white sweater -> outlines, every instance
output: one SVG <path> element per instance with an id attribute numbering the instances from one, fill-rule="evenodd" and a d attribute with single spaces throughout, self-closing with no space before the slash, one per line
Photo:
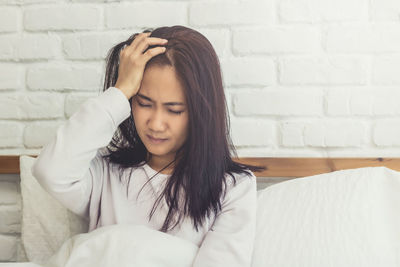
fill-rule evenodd
<path id="1" fill-rule="evenodd" d="M 55 138 L 43 147 L 32 169 L 32 173 L 43 187 L 66 207 L 75 213 L 89 219 L 89 232 L 99 227 L 114 224 L 139 224 L 157 230 L 162 226 L 168 210 L 164 199 L 160 203 L 150 222 L 148 217 L 155 200 L 170 175 L 164 174 L 158 174 L 146 185 L 138 196 L 139 191 L 147 180 L 157 172 L 148 165 L 136 168 L 127 168 L 122 172 L 121 181 L 117 167 L 114 163 L 109 166 L 101 156 L 105 147 L 109 144 L 119 124 L 129 117 L 131 111 L 129 102 L 123 93 L 116 87 L 111 87 L 98 96 L 89 99 L 83 103 L 77 112 L 72 115 L 66 123 L 58 128 Z M 190 241 L 196 244 L 200 247 L 193 266 L 200 267 L 236 266 L 241 267 L 250 266 L 255 235 L 257 194 L 255 176 L 241 175 L 236 174 L 237 182 L 236 186 L 229 182 L 227 195 L 222 201 L 222 211 L 214 218 L 208 219 L 198 232 L 194 229 L 191 219 L 187 218 L 179 225 L 168 233 Z"/>

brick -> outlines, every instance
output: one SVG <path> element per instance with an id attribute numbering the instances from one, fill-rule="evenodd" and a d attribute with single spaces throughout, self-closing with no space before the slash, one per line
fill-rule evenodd
<path id="1" fill-rule="evenodd" d="M 275 20 L 273 1 L 247 1 L 243 2 L 221 1 L 223 2 L 216 1 L 212 2 L 191 2 L 189 9 L 189 24 L 199 26 L 224 26 L 262 24 L 272 24 Z"/>
<path id="2" fill-rule="evenodd" d="M 49 93 L 45 94 L 0 94 L 0 119 L 37 119 L 58 118 L 62 118 L 64 115 L 64 99 L 62 95 Z"/>
<path id="3" fill-rule="evenodd" d="M 371 0 L 371 8 L 370 6 L 372 20 L 379 21 L 394 21 L 397 23 L 399 19 L 400 7 L 400 2 L 397 0 Z"/>
<path id="4" fill-rule="evenodd" d="M 59 126 L 65 122 L 35 122 L 30 124 L 25 127 L 24 136 L 24 142 L 25 146 L 30 148 L 35 147 L 41 147 L 46 144 L 51 140 L 53 139 Z"/>
<path id="5" fill-rule="evenodd" d="M 275 65 L 272 59 L 266 58 L 235 58 L 233 59 L 221 60 L 221 68 L 224 84 L 227 86 L 260 85 L 271 85 L 276 83 L 276 74 Z"/>
<path id="6" fill-rule="evenodd" d="M 25 30 L 33 31 L 54 30 L 91 30 L 98 29 L 101 25 L 101 8 L 93 6 L 83 5 L 66 5 L 60 4 L 56 6 L 32 7 L 26 7 L 24 11 L 24 26 Z"/>
<path id="7" fill-rule="evenodd" d="M 361 122 L 353 121 L 338 121 L 336 122 L 319 122 L 309 123 L 304 126 L 304 139 L 305 145 L 316 147 L 358 147 L 362 146 L 365 142 L 366 128 Z"/>
<path id="8" fill-rule="evenodd" d="M 368 0 L 295 0 L 297 1 L 289 0 L 281 0 L 279 7 L 279 15 L 283 22 L 314 22 L 353 21 L 368 21 Z"/>
<path id="9" fill-rule="evenodd" d="M 396 87 L 395 91 L 381 92 L 375 92 L 372 94 L 370 94 L 369 98 L 373 104 L 372 108 L 373 110 L 373 115 L 400 115 L 400 104 L 399 106 L 400 93 Z"/>
<path id="10" fill-rule="evenodd" d="M 17 204 L 19 199 L 19 195 L 17 185 L 15 182 L 0 181 L 0 204 Z"/>
<path id="11" fill-rule="evenodd" d="M 27 87 L 36 90 L 63 90 L 96 91 L 102 86 L 102 73 L 99 67 L 95 66 L 92 67 L 88 66 L 45 66 L 43 67 L 33 67 L 27 69 Z"/>
<path id="12" fill-rule="evenodd" d="M 273 144 L 275 140 L 275 130 L 274 123 L 269 121 L 255 120 L 236 120 L 231 122 L 232 136 L 232 140 L 235 146 L 269 146 Z M 255 128 L 257 130 L 251 130 Z"/>
<path id="13" fill-rule="evenodd" d="M 0 79 L 0 90 L 15 89 L 21 89 L 24 87 L 25 73 L 24 67 L 19 65 L 13 64 L 8 64 L 2 63 L 4 64 L 0 64 L 0 73 L 1 73 L 3 77 L 7 77 L 7 79 Z"/>
<path id="14" fill-rule="evenodd" d="M 18 23 L 20 16 L 19 12 L 19 8 L 13 7 L 6 7 L 2 6 L 0 10 L 0 32 L 4 33 L 7 32 L 16 32 L 18 29 Z"/>
<path id="15" fill-rule="evenodd" d="M 56 57 L 59 53 L 61 44 L 59 37 L 51 34 L 31 34 L 25 33 L 23 36 L 5 35 L 0 36 L 0 59 L 19 60 L 31 60 L 48 59 Z"/>
<path id="16" fill-rule="evenodd" d="M 275 26 L 273 27 L 266 27 L 259 29 L 241 29 L 233 31 L 233 52 L 240 54 L 267 53 L 309 53 L 320 49 L 320 38 L 319 29 L 314 26 Z"/>
<path id="17" fill-rule="evenodd" d="M 313 123 L 312 124 L 304 125 L 304 131 L 303 135 L 305 145 L 310 146 L 323 147 L 327 147 L 325 139 L 326 130 L 324 126 L 325 125 Z"/>
<path id="18" fill-rule="evenodd" d="M 30 4 L 45 3 L 52 3 L 59 2 L 59 0 L 1 0 L 0 3 L 7 3 L 8 5 L 15 4 L 21 5 L 22 4 L 26 5 Z"/>
<path id="19" fill-rule="evenodd" d="M 364 93 L 363 95 L 362 93 L 357 95 L 352 95 L 349 101 L 350 108 L 351 110 L 351 114 L 356 115 L 374 115 L 375 111 L 374 110 L 374 106 L 373 102 L 374 102 L 373 96 L 369 94 Z"/>
<path id="20" fill-rule="evenodd" d="M 84 34 L 74 33 L 63 37 L 63 51 L 66 58 L 71 59 L 105 59 L 109 50 L 117 44 L 129 38 L 130 34 L 120 34 L 104 32 L 96 32 L 94 33 L 86 33 Z"/>
<path id="21" fill-rule="evenodd" d="M 2 235 L 0 233 L 0 261 L 16 261 L 17 245 L 17 238 L 16 236 Z"/>
<path id="22" fill-rule="evenodd" d="M 327 98 L 327 114 L 337 116 L 362 115 L 366 116 L 395 115 L 400 114 L 400 107 L 397 100 L 400 96 L 400 92 L 396 89 L 392 89 L 372 88 L 368 89 L 364 88 L 347 88 L 342 90 L 333 90 L 328 93 Z"/>
<path id="23" fill-rule="evenodd" d="M 6 234 L 10 234 L 21 233 L 21 209 L 20 205 L 0 205 L 0 233 Z"/>
<path id="24" fill-rule="evenodd" d="M 327 32 L 327 51 L 332 52 L 359 53 L 393 52 L 400 52 L 400 26 L 396 24 L 381 23 L 376 25 L 372 24 L 354 25 L 336 25 L 329 28 Z"/>
<path id="25" fill-rule="evenodd" d="M 327 105 L 326 106 L 327 110 L 326 110 L 328 115 L 335 115 L 333 116 L 342 115 L 349 115 L 351 114 L 350 103 L 350 98 L 351 98 L 349 93 L 348 90 L 339 90 L 341 91 L 331 90 L 333 91 L 329 91 L 326 97 L 326 101 Z"/>
<path id="26" fill-rule="evenodd" d="M 90 98 L 95 97 L 98 95 L 90 94 L 71 94 L 67 96 L 65 102 L 65 114 L 68 119 L 73 114 L 74 114 L 82 104 L 83 103 Z"/>
<path id="27" fill-rule="evenodd" d="M 385 56 L 377 57 L 373 60 L 371 77 L 373 85 L 396 85 L 400 84 L 400 76 L 397 71 L 400 66 L 400 56 Z"/>
<path id="28" fill-rule="evenodd" d="M 109 5 L 105 10 L 105 26 L 112 29 L 119 28 L 123 28 L 142 27 L 147 28 L 150 24 L 152 28 L 168 25 L 185 25 L 187 22 L 187 6 L 185 3 L 173 2 L 135 2 L 130 4 L 125 3 L 116 5 Z"/>
<path id="29" fill-rule="evenodd" d="M 304 128 L 304 124 L 300 123 L 285 122 L 282 124 L 281 131 L 282 141 L 282 145 L 286 147 L 304 147 L 304 141 L 303 136 Z"/>
<path id="30" fill-rule="evenodd" d="M 327 95 L 327 115 L 363 115 L 368 116 L 391 115 L 396 115 L 400 114 L 400 106 L 398 103 L 398 99 L 400 99 L 400 93 L 397 88 L 383 90 L 382 88 L 373 88 L 367 91 L 365 88 L 359 89 L 354 89 L 348 88 L 345 90 L 334 90 Z"/>
<path id="31" fill-rule="evenodd" d="M 342 56 L 326 57 L 321 57 L 317 58 L 311 57 L 291 57 L 282 59 L 280 66 L 280 80 L 282 84 L 294 84 L 299 85 L 299 84 L 322 85 L 346 85 L 350 84 L 359 85 L 364 85 L 367 81 L 367 71 L 368 63 L 367 59 L 359 57 Z"/>
<path id="32" fill-rule="evenodd" d="M 400 120 L 396 119 L 387 119 L 376 122 L 373 128 L 373 137 L 374 143 L 378 146 L 385 147 L 400 146 Z"/>
<path id="33" fill-rule="evenodd" d="M 305 91 L 283 90 L 274 90 L 272 91 L 242 92 L 233 94 L 234 113 L 237 115 L 290 115 L 294 116 L 311 115 L 323 115 L 323 97 L 322 92 L 315 91 L 313 92 Z"/>
<path id="34" fill-rule="evenodd" d="M 19 147 L 23 146 L 22 142 L 23 124 L 19 123 L 11 122 L 0 122 L 0 147 Z"/>

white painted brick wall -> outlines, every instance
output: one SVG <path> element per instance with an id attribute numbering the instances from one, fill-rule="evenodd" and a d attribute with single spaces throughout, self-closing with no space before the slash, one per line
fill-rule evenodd
<path id="1" fill-rule="evenodd" d="M 101 17 L 102 7 L 93 5 L 87 5 L 79 4 L 71 5 L 67 3 L 60 3 L 56 5 L 28 7 L 24 8 L 24 30 L 31 31 L 56 30 L 96 30 L 103 26 Z"/>
<path id="2" fill-rule="evenodd" d="M 273 54 L 282 53 L 299 53 L 312 53 L 321 49 L 320 42 L 321 34 L 319 28 L 315 26 L 303 26 L 305 25 L 298 26 L 294 25 L 288 26 L 281 26 L 277 25 L 273 26 L 263 27 L 259 29 L 243 29 L 239 28 L 233 31 L 232 49 L 235 54 L 244 55 L 249 55 L 261 53 L 269 53 Z"/>
<path id="3" fill-rule="evenodd" d="M 369 9 L 368 0 L 295 0 L 297 1 L 289 0 L 278 1 L 280 16 L 284 22 L 317 22 L 317 23 L 342 21 L 346 22 L 357 21 L 367 21 Z"/>
<path id="4" fill-rule="evenodd" d="M 398 19 L 398 15 L 400 11 L 400 2 L 396 0 L 371 0 L 371 4 L 370 9 L 371 16 L 374 21 L 397 21 Z"/>
<path id="5" fill-rule="evenodd" d="M 28 60 L 42 60 L 59 58 L 61 53 L 60 48 L 61 44 L 60 40 L 56 35 L 52 34 L 48 34 L 38 33 L 34 34 L 27 32 L 20 33 L 16 32 L 15 33 L 3 34 L 0 37 L 0 60 L 5 62 L 12 61 L 19 61 L 23 60 L 28 62 Z M 21 66 L 25 66 L 24 62 L 20 62 Z"/>
<path id="6" fill-rule="evenodd" d="M 104 8 L 104 24 L 106 28 L 115 30 L 127 28 L 128 29 L 134 27 L 151 27 L 153 28 L 167 25 L 186 24 L 188 19 L 188 4 L 184 2 L 168 1 L 146 1 L 142 2 L 120 3 L 119 4 L 107 5 L 107 8 Z"/>
<path id="7" fill-rule="evenodd" d="M 300 90 L 274 89 L 272 90 L 248 90 L 241 92 L 234 93 L 233 96 L 234 114 L 238 116 L 268 115 L 285 116 L 318 116 L 323 114 L 323 96 L 322 92 L 315 90 Z"/>
<path id="8" fill-rule="evenodd" d="M 36 154 L 53 137 L 58 127 L 68 119 L 85 100 L 98 94 L 101 89 L 104 77 L 104 59 L 110 47 L 147 27 L 171 26 L 178 24 L 193 28 L 204 34 L 213 44 L 220 59 L 231 120 L 232 139 L 237 147 L 239 156 L 294 157 L 365 157 L 400 157 L 400 74 L 400 28 L 399 24 L 400 0 L 295 0 L 176 1 L 62 0 L 1 0 L 0 8 L 0 155 Z M 20 198 L 17 179 L 0 179 L 0 261 L 15 261 L 20 240 Z M 271 179 L 268 184 L 280 181 Z"/>
<path id="9" fill-rule="evenodd" d="M 18 9 L 19 8 L 13 7 L 3 7 L 0 11 L 0 32 L 2 33 L 13 32 L 17 31 L 18 27 L 19 14 Z"/>
<path id="10" fill-rule="evenodd" d="M 19 187 L 16 182 L 17 181 L 0 180 L 0 261 L 16 261 L 18 252 L 17 247 L 20 242 L 21 224 L 20 226 L 21 218 L 21 200 Z"/>
<path id="11" fill-rule="evenodd" d="M 356 23 L 358 24 L 340 25 L 334 25 L 329 27 L 326 34 L 326 47 L 328 52 L 333 53 L 370 53 L 393 52 L 400 52 L 400 26 L 396 23 L 389 23 L 371 24 L 371 25 Z M 385 43 L 381 41 L 385 39 Z"/>
<path id="12" fill-rule="evenodd" d="M 365 127 L 363 123 L 350 121 L 339 121 L 327 122 L 318 120 L 318 121 L 306 123 L 300 122 L 284 122 L 282 126 L 282 144 L 285 146 L 291 146 L 300 147 L 304 146 L 319 147 L 360 147 L 365 141 Z"/>
<path id="13" fill-rule="evenodd" d="M 325 56 L 311 57 L 307 56 L 303 57 L 282 57 L 280 64 L 280 82 L 284 85 L 362 85 L 366 85 L 368 74 L 367 70 L 368 66 L 368 62 L 367 58 L 358 56 L 347 56 L 327 55 Z"/>
<path id="14" fill-rule="evenodd" d="M 89 90 L 98 91 L 102 81 L 101 72 L 98 66 L 83 66 L 65 65 L 61 66 L 57 65 L 58 66 L 36 66 L 27 68 L 26 79 L 26 84 L 29 89 L 34 90 L 62 90 L 66 89 L 83 91 L 84 90 Z"/>
<path id="15" fill-rule="evenodd" d="M 249 26 L 269 24 L 275 21 L 276 14 L 275 13 L 274 1 L 233 1 L 221 0 L 223 1 L 193 2 L 189 4 L 189 24 L 193 26 L 218 27 L 225 27 L 234 25 L 239 27 L 249 25 Z"/>
<path id="16" fill-rule="evenodd" d="M 394 85 L 400 85 L 400 75 L 396 71 L 400 66 L 400 56 L 389 56 L 383 55 L 381 56 L 376 56 L 373 60 L 372 75 L 371 79 L 373 84 L 378 85 L 383 85 L 387 86 Z"/>
<path id="17" fill-rule="evenodd" d="M 276 70 L 274 62 L 268 58 L 234 58 L 236 59 L 221 60 L 221 66 L 223 70 L 223 79 L 226 86 L 239 86 L 250 85 L 257 86 L 270 85 L 275 83 L 276 79 Z"/>

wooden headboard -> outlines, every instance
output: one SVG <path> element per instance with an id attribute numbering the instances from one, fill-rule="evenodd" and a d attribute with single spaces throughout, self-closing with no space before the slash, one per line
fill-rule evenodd
<path id="1" fill-rule="evenodd" d="M 301 177 L 324 173 L 339 170 L 366 167 L 371 167 L 384 166 L 400 172 L 400 158 L 282 158 L 256 157 L 252 158 L 248 157 L 234 159 L 236 161 L 253 165 L 257 165 L 266 167 L 265 171 L 253 173 L 258 177 Z M 0 156 L 0 174 L 19 174 L 19 156 Z"/>

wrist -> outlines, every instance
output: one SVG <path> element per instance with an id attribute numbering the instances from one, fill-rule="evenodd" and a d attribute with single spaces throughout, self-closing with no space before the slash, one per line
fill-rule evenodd
<path id="1" fill-rule="evenodd" d="M 125 95 L 128 100 L 131 98 L 131 97 L 124 88 L 116 84 L 114 87 L 118 89 Z"/>

